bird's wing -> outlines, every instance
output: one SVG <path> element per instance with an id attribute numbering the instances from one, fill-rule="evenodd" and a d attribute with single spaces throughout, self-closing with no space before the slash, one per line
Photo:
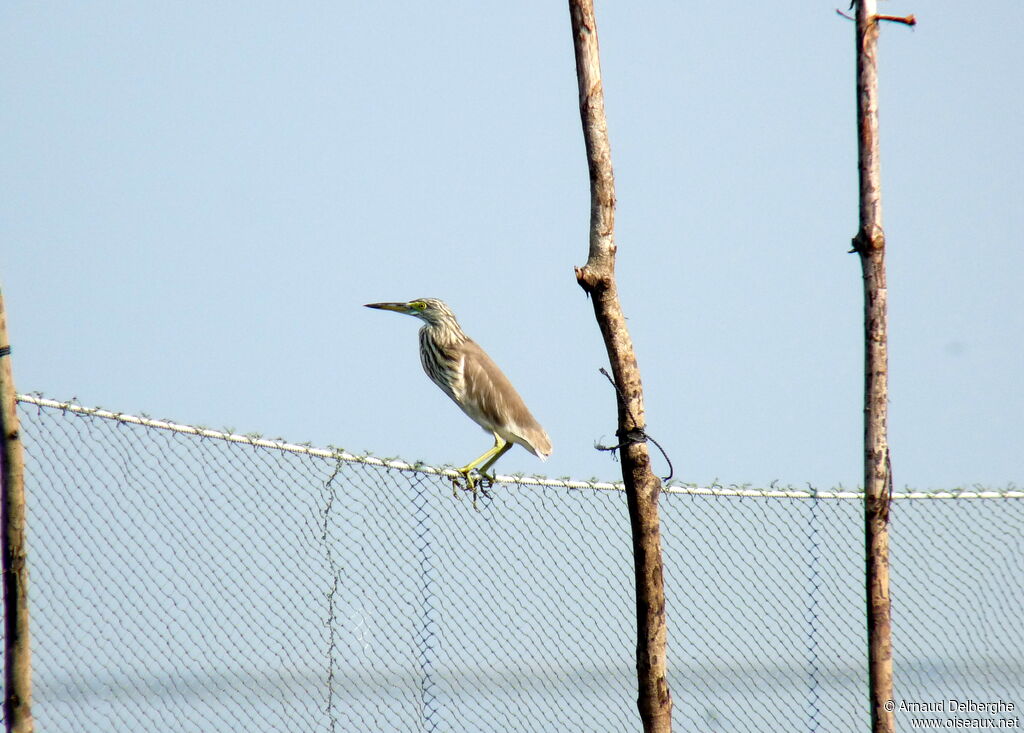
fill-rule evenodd
<path id="1" fill-rule="evenodd" d="M 530 412 L 523 400 L 505 375 L 481 347 L 469 339 L 463 346 L 463 409 L 483 426 L 500 434 L 507 432 L 530 451 L 543 458 L 551 453 L 551 443 L 546 433 Z"/>

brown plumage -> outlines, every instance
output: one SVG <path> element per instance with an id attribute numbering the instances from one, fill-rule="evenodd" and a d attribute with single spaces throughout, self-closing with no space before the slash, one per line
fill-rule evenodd
<path id="1" fill-rule="evenodd" d="M 483 349 L 474 341 L 467 339 L 461 346 L 462 372 L 461 395 L 456 391 L 456 403 L 485 430 L 498 435 L 510 443 L 517 443 L 543 460 L 552 453 L 551 442 L 546 432 L 533 416 L 522 399 L 509 380 Z"/>
<path id="2" fill-rule="evenodd" d="M 476 467 L 484 476 L 497 459 L 511 448 L 513 444 L 518 444 L 543 460 L 552 452 L 551 442 L 547 434 L 531 413 L 509 380 L 482 348 L 462 331 L 454 314 L 444 302 L 429 297 L 404 303 L 374 303 L 366 307 L 395 311 L 418 317 L 425 322 L 419 333 L 421 363 L 428 376 L 472 419 L 495 438 L 495 446 L 475 460 L 458 470 L 466 476 L 471 488 L 475 485 L 469 474 Z"/>

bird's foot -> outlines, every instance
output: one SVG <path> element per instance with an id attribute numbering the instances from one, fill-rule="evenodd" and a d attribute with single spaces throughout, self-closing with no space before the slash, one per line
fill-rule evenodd
<path id="1" fill-rule="evenodd" d="M 472 471 L 459 471 L 465 481 L 464 487 L 458 478 L 452 477 L 453 492 L 453 496 L 458 496 L 458 490 L 468 491 L 472 493 L 472 501 L 474 509 L 478 509 L 477 504 L 477 498 L 479 494 L 486 498 L 490 498 L 490 494 L 487 490 L 494 484 L 494 477 L 484 473 L 476 472 Z"/>

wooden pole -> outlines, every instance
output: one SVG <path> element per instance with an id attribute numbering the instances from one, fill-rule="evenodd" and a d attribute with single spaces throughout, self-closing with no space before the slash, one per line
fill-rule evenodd
<path id="1" fill-rule="evenodd" d="M 645 431 L 643 392 L 639 369 L 624 316 L 618 298 L 614 272 L 616 247 L 614 240 L 615 193 L 610 148 L 605 117 L 596 20 L 592 0 L 569 0 L 579 93 L 579 103 L 590 176 L 591 204 L 589 256 L 586 265 L 575 269 L 578 283 L 591 298 L 596 318 L 605 343 L 617 391 L 619 451 L 632 531 L 637 611 L 637 641 L 638 707 L 645 733 L 670 733 L 672 702 L 667 676 L 667 632 L 658 504 L 662 484 L 652 471 Z"/>
<path id="2" fill-rule="evenodd" d="M 889 552 L 888 529 L 890 497 L 893 483 L 887 433 L 888 371 L 887 340 L 887 291 L 885 265 L 885 239 L 882 222 L 878 119 L 877 43 L 879 30 L 876 0 L 856 0 L 856 45 L 860 227 L 853 241 L 853 250 L 859 254 L 862 267 L 864 293 L 865 381 L 864 416 L 864 455 L 866 587 L 870 708 L 873 733 L 892 733 L 895 729 L 894 712 L 885 710 L 885 702 L 893 699 L 893 676 L 889 582 Z"/>
<path id="3" fill-rule="evenodd" d="M 28 597 L 28 570 L 26 556 L 26 527 L 23 452 L 16 409 L 16 392 L 14 387 L 3 297 L 0 291 L 0 434 L 2 438 L 0 476 L 2 483 L 0 487 L 0 534 L 3 546 L 2 558 L 5 642 L 5 686 L 4 709 L 5 726 L 8 733 L 31 733 L 33 726 L 31 711 L 31 662 Z"/>

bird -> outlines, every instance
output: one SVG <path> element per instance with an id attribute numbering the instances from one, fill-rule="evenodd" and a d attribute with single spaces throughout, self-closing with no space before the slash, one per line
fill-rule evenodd
<path id="1" fill-rule="evenodd" d="M 485 431 L 494 435 L 494 446 L 478 457 L 457 470 L 464 478 L 476 504 L 478 479 L 470 474 L 475 468 L 488 482 L 495 480 L 488 472 L 497 460 L 517 444 L 544 461 L 553 452 L 549 436 L 532 414 L 510 381 L 483 349 L 463 331 L 454 313 L 443 301 L 433 298 L 421 298 L 406 302 L 388 302 L 365 304 L 369 308 L 391 311 L 416 317 L 425 323 L 419 330 L 420 360 L 426 375 L 473 420 Z"/>

